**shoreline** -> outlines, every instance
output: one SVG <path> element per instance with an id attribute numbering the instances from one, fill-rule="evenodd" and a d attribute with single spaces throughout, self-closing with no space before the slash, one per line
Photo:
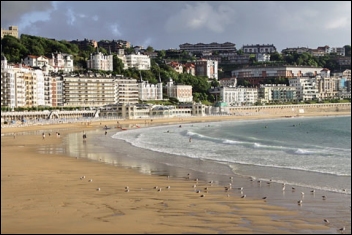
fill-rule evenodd
<path id="1" fill-rule="evenodd" d="M 233 196 L 227 197 L 222 185 L 211 185 L 211 191 L 202 197 L 195 192 L 193 180 L 154 175 L 146 175 L 135 170 L 81 158 L 68 157 L 60 146 L 65 144 L 63 140 L 70 134 L 96 130 L 105 125 L 117 125 L 117 120 L 101 121 L 85 125 L 77 123 L 19 128 L 2 128 L 2 135 L 2 185 L 2 233 L 166 233 L 226 233 L 302 233 L 306 231 L 313 233 L 337 233 L 337 225 L 328 226 L 319 219 L 302 219 L 299 214 L 299 210 L 292 210 L 270 204 L 262 200 Z M 119 120 L 120 126 L 133 129 L 136 124 L 149 126 L 196 122 L 259 119 L 268 117 L 241 116 L 228 118 L 217 117 L 209 118 L 184 118 L 166 119 L 142 120 Z M 54 134 L 58 129 L 62 135 L 61 139 L 51 135 L 42 140 L 41 131 L 50 131 Z M 208 182 L 199 181 L 197 185 L 200 189 L 206 186 Z M 328 113 L 330 115 L 351 115 L 348 112 L 344 113 Z M 80 180 L 81 175 L 86 175 L 85 180 Z M 276 114 L 270 118 L 282 118 Z M 93 145 L 87 140 L 87 148 Z M 130 191 L 124 192 L 128 184 Z M 158 184 L 162 191 L 154 188 Z M 303 115 L 306 116 L 327 116 L 323 115 Z M 16 139 L 11 135 L 16 131 Z M 82 141 L 80 133 L 77 141 Z M 91 176 L 94 182 L 88 182 Z M 102 191 L 95 191 L 99 187 Z M 165 188 L 170 184 L 170 189 Z M 350 231 L 350 227 L 345 230 Z"/>

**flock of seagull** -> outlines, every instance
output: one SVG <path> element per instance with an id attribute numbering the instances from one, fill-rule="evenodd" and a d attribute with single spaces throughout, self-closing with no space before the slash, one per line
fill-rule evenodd
<path id="1" fill-rule="evenodd" d="M 195 192 L 200 194 L 200 197 L 205 197 L 205 194 L 201 194 L 201 193 L 202 191 L 196 188 L 199 180 L 197 178 L 193 180 L 197 183 L 192 186 L 194 188 Z M 233 177 L 231 175 L 230 177 L 231 182 L 228 184 L 229 185 L 224 187 L 225 192 L 229 192 L 232 188 Z M 241 194 L 241 198 L 246 198 L 246 194 L 244 194 L 244 188 L 242 187 L 238 187 L 237 189 L 240 193 Z M 301 198 L 297 202 L 298 206 L 303 206 L 304 192 L 301 192 Z M 161 193 L 162 189 L 162 187 L 154 186 L 154 189 Z M 340 228 L 337 230 L 342 234 L 345 230 L 345 226 L 344 226 Z M 209 187 L 204 187 L 203 193 L 208 193 L 209 189 Z M 284 182 L 282 185 L 282 191 L 286 191 L 286 185 Z M 323 221 L 326 225 L 330 224 L 329 220 L 325 218 Z M 130 192 L 130 190 L 129 186 L 125 186 L 125 192 Z M 188 173 L 185 179 L 189 180 L 191 179 L 190 175 L 192 174 Z M 266 182 L 269 187 L 272 182 L 271 178 L 270 180 Z M 295 192 L 296 188 L 295 187 L 291 187 L 291 192 Z M 324 195 L 322 195 L 322 200 L 326 200 L 328 198 Z M 81 176 L 79 180 L 82 180 L 86 178 L 85 176 Z M 314 189 L 310 191 L 311 194 L 315 194 L 315 190 Z M 208 184 L 212 185 L 215 181 L 209 181 Z M 252 181 L 256 180 L 255 179 L 254 177 L 250 177 L 251 182 Z M 262 182 L 261 180 L 257 180 L 258 185 L 259 184 L 263 183 Z M 170 186 L 166 186 L 165 189 L 169 189 L 172 187 Z M 96 191 L 101 191 L 101 188 L 96 188 Z M 265 197 L 262 197 L 263 201 L 267 199 L 266 195 Z M 93 182 L 93 179 L 89 179 L 88 182 Z M 230 194 L 227 194 L 227 197 L 230 197 Z M 169 179 L 170 177 L 171 176 L 166 177 Z"/>

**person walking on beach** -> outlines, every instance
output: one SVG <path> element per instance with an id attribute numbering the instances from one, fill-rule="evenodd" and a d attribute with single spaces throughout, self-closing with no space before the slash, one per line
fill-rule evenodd
<path id="1" fill-rule="evenodd" d="M 45 138 L 45 133 L 43 131 L 42 135 L 43 141 Z"/>
<path id="2" fill-rule="evenodd" d="M 86 134 L 83 130 L 83 141 L 86 141 L 86 137 L 87 139 Z"/>
<path id="3" fill-rule="evenodd" d="M 105 135 L 107 135 L 107 131 L 105 131 Z"/>

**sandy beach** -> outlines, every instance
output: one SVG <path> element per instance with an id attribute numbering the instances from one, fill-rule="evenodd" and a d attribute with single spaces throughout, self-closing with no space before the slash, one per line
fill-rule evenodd
<path id="1" fill-rule="evenodd" d="M 328 224 L 323 222 L 322 218 L 302 218 L 300 209 L 289 209 L 268 203 L 265 199 L 235 196 L 228 196 L 223 185 L 211 184 L 199 178 L 197 182 L 193 176 L 176 178 L 164 176 L 142 174 L 136 170 L 107 164 L 82 158 L 69 157 L 65 152 L 51 151 L 62 144 L 66 136 L 71 133 L 79 133 L 100 128 L 105 125 L 112 126 L 116 131 L 120 131 L 119 126 L 127 129 L 136 125 L 142 127 L 180 123 L 269 118 L 282 118 L 282 115 L 268 115 L 264 117 L 253 116 L 218 116 L 144 120 L 115 120 L 86 123 L 75 123 L 7 128 L 1 128 L 1 233 L 100 233 L 160 233 L 180 234 L 184 233 L 203 234 L 244 234 L 264 233 L 268 234 L 299 233 L 330 234 L 339 233 L 340 225 Z M 336 112 L 324 113 L 306 113 L 304 116 L 323 116 L 350 115 L 350 112 Z M 350 223 L 346 228 L 345 233 L 350 233 Z M 204 187 L 208 187 L 208 192 L 204 192 Z M 196 189 L 202 189 L 200 194 Z M 41 135 L 45 132 L 45 138 Z M 57 137 L 56 132 L 61 134 Z"/>

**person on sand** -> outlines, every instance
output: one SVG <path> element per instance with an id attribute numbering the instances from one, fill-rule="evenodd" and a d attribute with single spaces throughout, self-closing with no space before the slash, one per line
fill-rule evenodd
<path id="1" fill-rule="evenodd" d="M 105 135 L 107 135 L 107 131 L 105 131 Z"/>
<path id="2" fill-rule="evenodd" d="M 85 141 L 87 137 L 85 132 L 83 130 L 83 141 Z"/>
<path id="3" fill-rule="evenodd" d="M 192 142 L 192 138 L 190 136 L 189 141 L 190 142 Z"/>
<path id="4" fill-rule="evenodd" d="M 43 141 L 45 138 L 45 133 L 43 131 L 42 135 Z"/>

